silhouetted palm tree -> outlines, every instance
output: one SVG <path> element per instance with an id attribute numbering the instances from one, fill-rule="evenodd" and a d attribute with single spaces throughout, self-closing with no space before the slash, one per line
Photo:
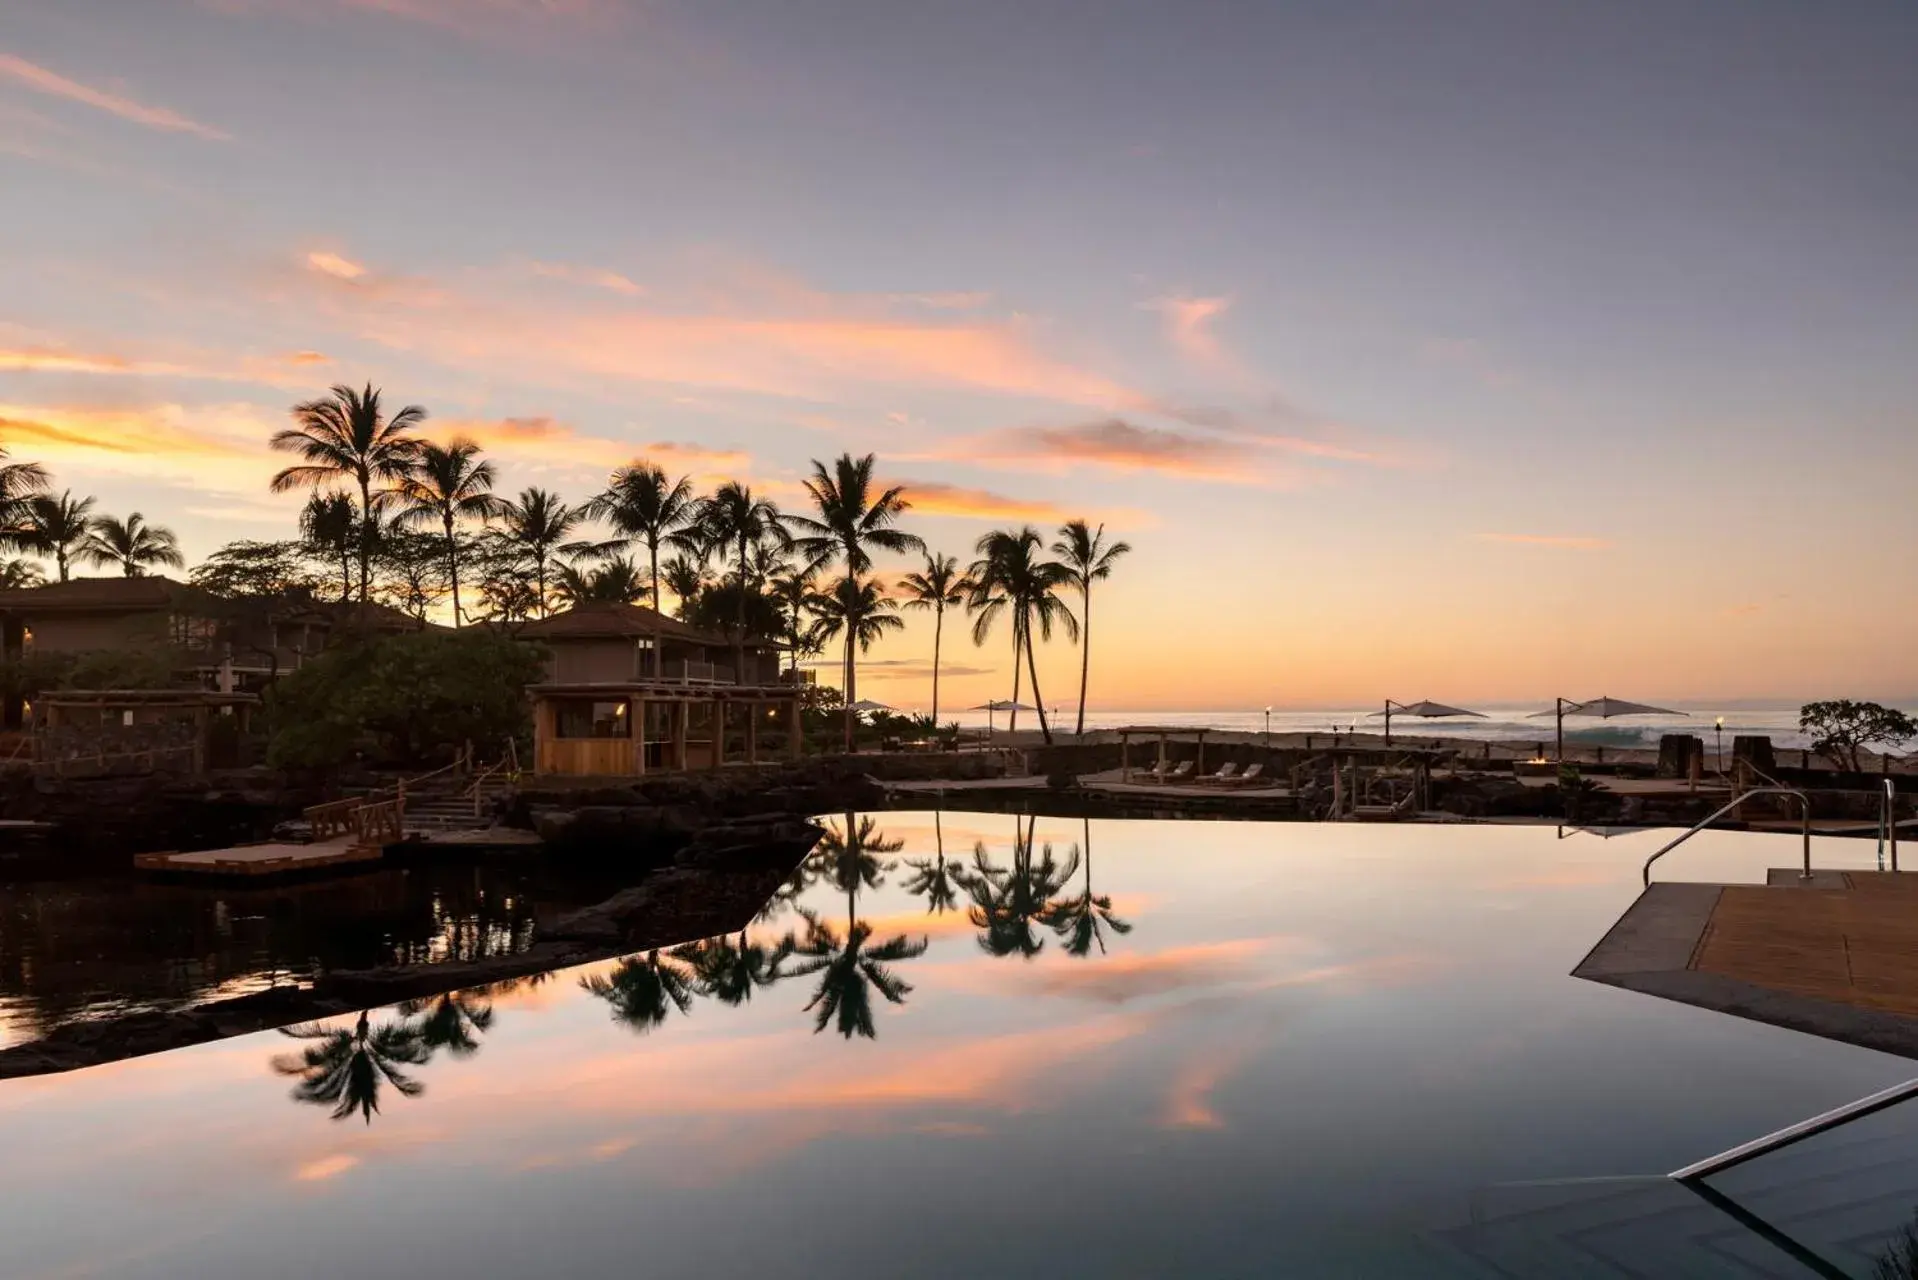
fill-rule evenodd
<path id="1" fill-rule="evenodd" d="M 630 957 L 621 961 L 610 975 L 593 974 L 581 979 L 581 987 L 610 1004 L 615 1020 L 643 1033 L 663 1023 L 675 1007 L 683 1014 L 689 1010 L 694 994 L 689 975 L 675 963 L 663 961 L 657 948 L 643 958 Z"/>
<path id="2" fill-rule="evenodd" d="M 142 576 L 148 568 L 158 565 L 177 567 L 184 565 L 175 534 L 166 527 L 148 524 L 142 514 L 135 511 L 122 521 L 110 516 L 94 517 L 88 538 L 77 553 L 93 563 L 104 566 L 118 565 L 127 578 Z"/>
<path id="3" fill-rule="evenodd" d="M 1077 638 L 1078 624 L 1057 593 L 1073 580 L 1067 566 L 1042 558 L 1043 541 L 1037 530 L 1028 525 L 1019 531 L 995 531 L 982 537 L 976 547 L 979 557 L 968 572 L 975 584 L 967 605 L 975 614 L 973 637 L 976 644 L 983 644 L 993 622 L 1002 611 L 1011 618 L 1015 655 L 1015 705 L 1017 700 L 1017 660 L 1022 647 L 1045 742 L 1052 740 L 1037 672 L 1033 633 L 1035 626 L 1043 639 L 1050 640 L 1055 624 L 1063 627 L 1069 637 Z"/>
<path id="4" fill-rule="evenodd" d="M 775 984 L 780 978 L 777 966 L 783 952 L 778 948 L 750 941 L 746 930 L 741 930 L 736 941 L 727 937 L 715 937 L 675 949 L 673 955 L 686 961 L 701 992 L 732 1007 L 749 1001 L 754 990 Z"/>
<path id="5" fill-rule="evenodd" d="M 823 975 L 806 1009 L 816 1011 L 815 1034 L 835 1020 L 842 1036 L 876 1036 L 870 991 L 876 988 L 890 1003 L 901 1004 L 912 986 L 894 976 L 886 966 L 922 955 L 930 944 L 924 936 L 916 943 L 901 935 L 871 947 L 871 927 L 857 919 L 858 890 L 883 885 L 883 866 L 878 855 L 897 853 L 904 844 L 877 831 L 873 818 L 846 814 L 842 823 L 829 823 L 825 834 L 794 880 L 798 884 L 828 882 L 846 895 L 848 915 L 844 936 L 805 907 L 798 910 L 806 925 L 803 938 L 789 934 L 780 945 L 780 960 L 774 964 L 778 978 Z M 804 957 L 793 969 L 781 971 L 777 966 L 788 956 Z"/>
<path id="6" fill-rule="evenodd" d="M 968 917 L 981 932 L 978 942 L 982 949 L 995 956 L 1018 955 L 1028 958 L 1038 954 L 1045 944 L 1033 927 L 1047 922 L 1055 908 L 1054 898 L 1078 870 L 1078 852 L 1069 853 L 1066 863 L 1057 863 L 1049 843 L 1034 855 L 1034 832 L 1029 829 L 1016 832 L 1012 866 L 998 867 L 988 857 L 983 842 L 975 845 L 973 865 L 963 881 L 971 901 Z"/>
<path id="7" fill-rule="evenodd" d="M 819 595 L 812 603 L 820 639 L 828 641 L 843 634 L 846 638 L 847 660 L 845 670 L 844 749 L 850 753 L 853 745 L 854 701 L 856 695 L 856 661 L 853 654 L 867 652 L 875 642 L 889 632 L 903 627 L 895 602 L 884 594 L 884 585 L 875 579 L 859 580 L 849 577 L 836 580 L 831 590 Z"/>
<path id="8" fill-rule="evenodd" d="M 352 561 L 355 548 L 361 535 L 360 522 L 350 495 L 335 493 L 313 493 L 299 516 L 302 540 L 311 552 L 337 561 L 341 575 L 341 604 L 348 602 L 352 594 Z"/>
<path id="9" fill-rule="evenodd" d="M 479 1049 L 479 1036 L 490 1030 L 494 1016 L 491 1003 L 478 1003 L 470 992 L 449 992 L 429 999 L 406 1001 L 397 1006 L 402 1014 L 414 1019 L 414 1028 L 428 1051 L 445 1050 L 455 1057 L 469 1057 Z"/>
<path id="10" fill-rule="evenodd" d="M 701 565 L 687 555 L 678 555 L 667 561 L 662 571 L 664 585 L 676 598 L 675 615 L 683 619 L 691 612 L 708 581 Z"/>
<path id="11" fill-rule="evenodd" d="M 548 614 L 548 569 L 555 551 L 565 545 L 567 535 L 586 518 L 586 511 L 568 506 L 550 491 L 530 486 L 521 492 L 517 501 L 504 502 L 499 512 L 506 541 L 533 562 L 538 608 L 541 617 Z"/>
<path id="12" fill-rule="evenodd" d="M 455 627 L 463 621 L 460 599 L 460 524 L 474 520 L 484 523 L 499 515 L 506 504 L 492 492 L 498 474 L 492 461 L 480 459 L 481 447 L 472 440 L 458 437 L 447 444 L 423 443 L 412 468 L 401 482 L 401 494 L 406 504 L 399 519 L 407 528 L 439 523 L 444 540 Z"/>
<path id="13" fill-rule="evenodd" d="M 942 914 L 955 908 L 962 888 L 963 868 L 945 861 L 943 850 L 943 835 L 940 812 L 935 809 L 936 860 L 907 859 L 907 864 L 916 873 L 901 886 L 908 892 L 927 901 L 928 914 Z"/>
<path id="14" fill-rule="evenodd" d="M 26 522 L 25 504 L 32 497 L 45 491 L 51 479 L 44 467 L 37 463 L 8 463 L 9 452 L 0 446 L 0 542 L 15 546 Z"/>
<path id="15" fill-rule="evenodd" d="M 336 384 L 325 398 L 299 403 L 292 410 L 296 426 L 276 432 L 271 441 L 272 449 L 299 454 L 305 463 L 283 469 L 271 479 L 274 493 L 304 488 L 327 489 L 348 481 L 359 491 L 361 531 L 358 548 L 361 604 L 370 600 L 370 561 L 377 538 L 379 508 L 391 487 L 407 478 L 421 444 L 411 433 L 427 419 L 426 409 L 410 404 L 388 419 L 381 404 L 381 393 L 369 384 L 362 391 Z"/>
<path id="16" fill-rule="evenodd" d="M 701 512 L 689 476 L 670 482 L 663 470 L 649 463 L 636 462 L 613 473 L 607 490 L 586 504 L 586 511 L 594 517 L 606 519 L 618 536 L 600 546 L 609 552 L 622 550 L 636 541 L 647 548 L 650 569 L 651 603 L 656 613 L 661 607 L 659 550 L 662 545 L 697 554 L 701 545 L 695 525 Z"/>
<path id="17" fill-rule="evenodd" d="M 1118 935 L 1129 934 L 1134 926 L 1112 913 L 1112 904 L 1109 896 L 1094 894 L 1092 886 L 1092 864 L 1089 819 L 1084 821 L 1083 843 L 1084 887 L 1078 896 L 1056 900 L 1047 915 L 1047 922 L 1061 939 L 1066 953 L 1079 957 L 1087 956 L 1095 944 L 1102 955 L 1105 951 L 1104 929 L 1109 928 Z"/>
<path id="18" fill-rule="evenodd" d="M 723 564 L 726 556 L 734 554 L 737 579 L 742 585 L 749 582 L 754 551 L 769 543 L 782 547 L 793 545 L 778 507 L 769 500 L 755 497 L 750 488 L 737 482 L 727 482 L 698 506 L 697 529 L 704 553 L 719 555 Z M 737 678 L 744 679 L 743 647 L 746 632 L 745 595 L 743 591 L 736 598 L 737 609 L 733 627 L 734 669 Z"/>
<path id="19" fill-rule="evenodd" d="M 573 565 L 562 565 L 555 581 L 555 593 L 568 604 L 575 605 L 589 603 L 636 603 L 645 597 L 647 589 L 645 580 L 638 567 L 628 559 L 616 558 L 607 564 L 584 571 Z"/>
<path id="20" fill-rule="evenodd" d="M 387 1083 L 404 1097 L 418 1096 L 425 1088 L 400 1068 L 425 1064 L 432 1054 L 416 1027 L 407 1022 L 385 1023 L 370 1029 L 368 1012 L 361 1012 L 353 1029 L 304 1024 L 280 1029 L 284 1036 L 318 1042 L 307 1045 L 298 1055 L 276 1055 L 271 1064 L 278 1074 L 302 1077 L 291 1093 L 295 1100 L 316 1105 L 331 1105 L 333 1120 L 344 1119 L 358 1111 L 368 1125 L 372 1114 L 379 1110 L 379 1093 Z"/>
<path id="21" fill-rule="evenodd" d="M 54 559 L 60 582 L 70 581 L 71 562 L 86 542 L 92 528 L 92 514 L 97 500 L 90 496 L 76 499 L 68 489 L 56 497 L 45 493 L 28 495 L 19 508 L 23 519 L 16 540 L 23 549 Z"/>
<path id="22" fill-rule="evenodd" d="M 974 588 L 971 579 L 962 573 L 955 558 L 928 552 L 923 571 L 906 574 L 900 582 L 906 593 L 904 604 L 908 609 L 932 609 L 935 615 L 935 634 L 931 710 L 931 719 L 936 727 L 938 721 L 940 665 L 943 622 L 943 615 L 947 608 L 963 605 Z"/>
<path id="23" fill-rule="evenodd" d="M 1051 549 L 1069 571 L 1081 597 L 1080 611 L 1082 670 L 1075 730 L 1075 736 L 1083 736 L 1089 669 L 1091 620 L 1090 597 L 1092 582 L 1109 579 L 1119 559 L 1130 552 L 1131 546 L 1122 540 L 1105 545 L 1103 523 L 1094 532 L 1084 520 L 1071 520 L 1061 527 L 1059 540 L 1054 542 Z"/>
<path id="24" fill-rule="evenodd" d="M 843 561 L 848 598 L 856 592 L 858 579 L 871 571 L 873 549 L 900 553 L 925 550 L 923 540 L 896 527 L 898 520 L 910 507 L 901 485 L 873 494 L 874 455 L 868 454 L 858 459 L 846 452 L 836 459 L 831 470 L 815 459 L 812 476 L 805 484 L 817 516 L 793 516 L 790 521 L 801 534 L 795 545 L 820 570 L 836 560 Z M 845 750 L 851 751 L 854 713 L 851 708 L 856 699 L 855 632 L 846 628 L 842 671 L 845 693 Z M 862 652 L 870 641 L 858 643 Z"/>
<path id="25" fill-rule="evenodd" d="M 791 669 L 796 674 L 802 654 L 823 651 L 823 644 L 810 617 L 821 597 L 810 571 L 796 570 L 772 578 L 768 586 L 768 594 L 778 607 L 781 615 L 783 638 L 789 649 Z"/>
<path id="26" fill-rule="evenodd" d="M 44 571 L 36 564 L 29 560 L 14 558 L 0 560 L 0 588 L 8 589 L 27 588 L 44 585 L 46 579 Z"/>

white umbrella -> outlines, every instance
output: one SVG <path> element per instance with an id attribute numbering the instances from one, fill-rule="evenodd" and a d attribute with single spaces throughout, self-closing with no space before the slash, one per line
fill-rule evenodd
<path id="1" fill-rule="evenodd" d="M 1031 711 L 1036 709 L 1013 700 L 997 700 L 968 709 L 974 711 L 985 710 L 988 714 L 988 741 L 990 741 L 993 730 L 993 714 L 1000 711 L 1014 712 L 1019 711 Z"/>
<path id="2" fill-rule="evenodd" d="M 1626 716 L 1651 715 L 1684 716 L 1686 713 L 1604 696 L 1584 702 L 1577 702 L 1560 697 L 1556 699 L 1554 710 L 1535 713 L 1531 718 L 1555 717 L 1557 728 L 1557 759 L 1563 760 L 1564 721 L 1565 716 L 1579 716 L 1604 719 Z"/>
<path id="3" fill-rule="evenodd" d="M 898 709 L 894 707 L 871 699 L 861 699 L 852 704 L 851 710 L 855 712 L 866 712 L 881 711 L 892 712 Z"/>
<path id="4" fill-rule="evenodd" d="M 1381 712 L 1369 713 L 1384 716 L 1385 745 L 1391 746 L 1391 719 L 1394 712 L 1419 718 L 1439 718 L 1464 717 L 1485 718 L 1483 714 L 1427 700 L 1422 700 L 1412 704 L 1403 704 L 1387 699 Z"/>

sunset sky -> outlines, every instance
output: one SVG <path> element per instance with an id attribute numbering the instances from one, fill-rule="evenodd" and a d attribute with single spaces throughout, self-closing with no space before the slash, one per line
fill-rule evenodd
<path id="1" fill-rule="evenodd" d="M 737 476 L 791 506 L 810 458 L 871 451 L 915 493 L 914 530 L 961 559 L 988 527 L 1085 515 L 1137 546 L 1096 605 L 1094 700 L 1109 706 L 1218 709 L 1414 699 L 1885 697 L 1918 694 L 1918 250 L 1918 6 L 1886 3 L 1187 3 L 793 0 L 0 0 L 0 444 L 71 488 L 177 528 L 192 558 L 230 539 L 288 537 L 298 500 L 269 495 L 267 436 L 328 383 L 371 381 L 495 452 L 510 490 L 537 483 L 583 499 L 615 464 L 642 456 L 708 483 Z M 876 649 L 861 692 L 922 707 L 929 624 Z M 979 649 L 950 627 L 948 707 L 1010 692 L 1005 644 Z M 1057 643 L 1041 663 L 1048 701 L 1072 702 L 1077 652 Z"/>

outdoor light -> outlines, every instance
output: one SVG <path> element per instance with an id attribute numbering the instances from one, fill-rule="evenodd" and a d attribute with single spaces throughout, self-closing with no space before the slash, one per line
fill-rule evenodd
<path id="1" fill-rule="evenodd" d="M 1269 705 L 1264 708 L 1264 746 L 1268 751 L 1270 747 L 1270 718 L 1272 709 Z"/>
<path id="2" fill-rule="evenodd" d="M 1715 722 L 1715 752 L 1717 759 L 1717 771 L 1723 775 L 1724 769 L 1722 742 L 1722 733 L 1724 725 L 1724 716 L 1718 716 Z"/>

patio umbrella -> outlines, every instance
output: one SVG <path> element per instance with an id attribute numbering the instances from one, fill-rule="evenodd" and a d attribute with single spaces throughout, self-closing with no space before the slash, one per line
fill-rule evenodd
<path id="1" fill-rule="evenodd" d="M 1604 696 L 1581 703 L 1560 697 L 1555 700 L 1555 709 L 1536 713 L 1531 718 L 1555 717 L 1557 730 L 1557 759 L 1563 761 L 1564 718 L 1569 715 L 1605 719 L 1624 716 L 1653 715 L 1682 716 L 1686 713 Z"/>
<path id="2" fill-rule="evenodd" d="M 1391 746 L 1391 720 L 1394 712 L 1419 718 L 1437 718 L 1466 717 L 1485 718 L 1483 714 L 1426 700 L 1410 704 L 1400 703 L 1387 699 L 1381 712 L 1369 713 L 1384 716 L 1385 746 Z"/>
<path id="3" fill-rule="evenodd" d="M 896 711 L 895 707 L 871 699 L 861 699 L 852 704 L 851 711 L 861 712 L 885 711 L 889 712 Z"/>
<path id="4" fill-rule="evenodd" d="M 985 710 L 988 714 L 988 741 L 990 741 L 993 730 L 993 714 L 1000 711 L 1012 712 L 1021 711 L 1034 711 L 1034 707 L 1012 700 L 997 700 L 969 708 L 973 711 Z"/>

